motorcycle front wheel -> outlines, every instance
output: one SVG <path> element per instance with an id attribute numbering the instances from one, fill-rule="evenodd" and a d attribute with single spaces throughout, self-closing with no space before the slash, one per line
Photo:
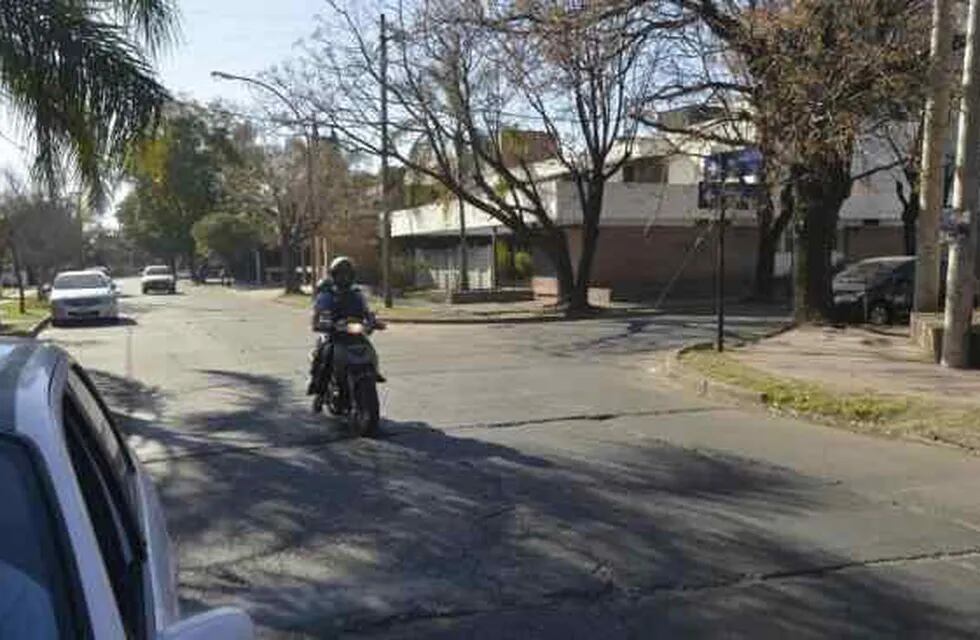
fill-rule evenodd
<path id="1" fill-rule="evenodd" d="M 380 409 L 375 380 L 370 376 L 363 376 L 353 384 L 354 405 L 351 414 L 351 421 L 357 436 L 375 437 L 378 433 L 380 421 Z"/>
<path id="2" fill-rule="evenodd" d="M 327 385 L 327 389 L 325 393 L 325 405 L 332 416 L 342 416 L 346 411 L 345 404 L 342 395 L 341 390 L 332 378 Z"/>

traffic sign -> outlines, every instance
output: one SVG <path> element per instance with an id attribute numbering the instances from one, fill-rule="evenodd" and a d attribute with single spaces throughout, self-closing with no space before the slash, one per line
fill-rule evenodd
<path id="1" fill-rule="evenodd" d="M 766 194 L 765 186 L 761 184 L 730 182 L 726 183 L 714 182 L 699 182 L 698 207 L 702 209 L 716 209 L 722 206 L 729 210 L 751 210 L 756 208 L 758 204 Z"/>

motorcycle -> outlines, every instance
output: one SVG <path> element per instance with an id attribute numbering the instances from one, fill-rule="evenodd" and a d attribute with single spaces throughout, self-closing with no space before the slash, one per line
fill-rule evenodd
<path id="1" fill-rule="evenodd" d="M 328 376 L 324 384 L 319 385 L 321 391 L 313 396 L 313 413 L 321 413 L 324 405 L 333 416 L 345 416 L 356 436 L 373 436 L 378 433 L 380 421 L 380 405 L 376 386 L 380 379 L 369 339 L 374 330 L 382 330 L 386 327 L 382 321 L 351 318 L 333 321 L 328 313 L 323 313 L 318 321 L 318 331 L 329 336 L 321 336 L 318 343 L 319 353 L 326 347 L 328 339 L 332 347 L 332 354 Z"/>

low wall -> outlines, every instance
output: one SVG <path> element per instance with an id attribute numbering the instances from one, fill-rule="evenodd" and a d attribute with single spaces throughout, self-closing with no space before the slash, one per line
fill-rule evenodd
<path id="1" fill-rule="evenodd" d="M 942 346 L 944 331 L 944 318 L 942 313 L 912 313 L 910 320 L 910 337 L 913 342 L 936 363 L 940 362 L 942 353 Z M 980 367 L 980 314 L 975 314 L 970 339 L 970 351 L 969 362 L 971 367 Z"/>

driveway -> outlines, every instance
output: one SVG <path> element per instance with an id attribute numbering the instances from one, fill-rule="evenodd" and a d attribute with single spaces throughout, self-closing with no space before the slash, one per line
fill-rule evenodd
<path id="1" fill-rule="evenodd" d="M 504 638 L 795 637 L 975 637 L 980 631 L 980 509 L 976 497 L 980 460 L 957 451 L 873 438 L 714 404 L 672 387 L 654 366 L 655 351 L 713 335 L 711 318 L 683 315 L 531 325 L 457 326 L 396 325 L 375 339 L 389 383 L 383 387 L 384 437 L 378 440 L 347 440 L 341 425 L 309 414 L 304 389 L 310 338 L 306 313 L 259 296 L 185 285 L 181 296 L 141 297 L 128 281 L 122 308 L 131 320 L 119 326 L 51 330 L 42 336 L 64 345 L 91 369 L 160 486 L 181 561 L 180 581 L 186 609 L 234 603 L 250 611 L 267 637 Z M 735 331 L 758 332 L 776 326 L 778 318 L 732 317 Z"/>

